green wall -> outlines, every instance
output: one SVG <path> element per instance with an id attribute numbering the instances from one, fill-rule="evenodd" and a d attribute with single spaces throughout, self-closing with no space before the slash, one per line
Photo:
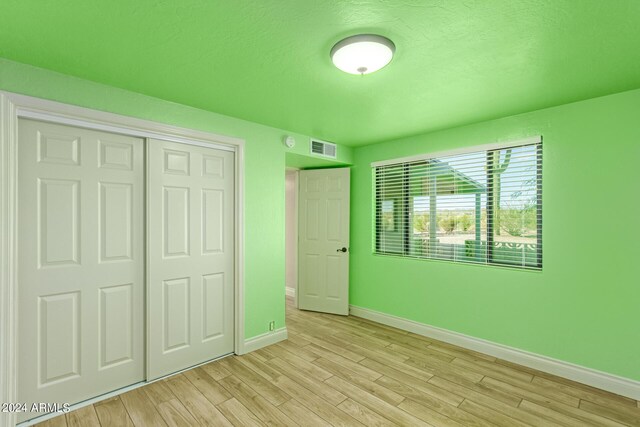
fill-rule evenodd
<path id="1" fill-rule="evenodd" d="M 640 256 L 640 190 L 640 89 L 534 112 L 367 146 L 355 149 L 352 179 L 351 256 L 351 304 L 409 319 L 640 381 Z M 399 157 L 522 138 L 543 134 L 543 271 L 534 272 L 495 267 L 456 264 L 440 261 L 405 259 L 372 255 L 372 183 L 370 162 Z"/>
<path id="2" fill-rule="evenodd" d="M 285 264 L 284 235 L 285 201 L 285 152 L 291 152 L 305 156 L 308 152 L 307 136 L 289 132 L 177 104 L 6 60 L 0 59 L 0 90 L 14 92 L 81 106 L 214 133 L 237 137 L 245 139 L 245 336 L 249 338 L 267 332 L 269 321 L 276 320 L 276 328 L 284 327 Z M 338 162 L 351 163 L 352 150 L 348 147 L 338 146 Z M 289 151 L 283 144 L 283 136 L 292 134 L 297 140 L 296 146 Z"/>
<path id="3" fill-rule="evenodd" d="M 638 380 L 640 373 L 636 355 L 640 354 L 640 252 L 635 235 L 639 227 L 640 89 L 535 112 L 354 149 L 338 147 L 339 163 L 355 163 L 352 175 L 351 304 L 361 306 Z M 537 135 L 544 135 L 543 191 L 544 247 L 544 267 L 542 273 L 424 260 L 409 260 L 372 255 L 372 195 L 370 162 L 385 159 Z M 306 136 L 293 133 L 299 143 L 290 151 L 282 145 L 282 137 L 288 132 L 0 59 L 0 89 L 97 109 L 246 139 L 245 264 L 246 338 L 267 332 L 269 320 L 276 320 L 276 327 L 284 326 L 284 187 L 285 153 L 307 155 Z"/>

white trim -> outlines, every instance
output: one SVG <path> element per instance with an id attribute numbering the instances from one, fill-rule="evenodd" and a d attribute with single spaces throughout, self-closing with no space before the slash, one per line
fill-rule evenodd
<path id="1" fill-rule="evenodd" d="M 637 400 L 640 399 L 640 381 L 633 380 L 541 355 L 455 332 L 372 310 L 351 305 L 350 310 L 351 315 L 373 321 L 424 336 L 476 351 L 508 361 L 565 378 Z"/>
<path id="2" fill-rule="evenodd" d="M 251 338 L 244 341 L 244 346 L 245 354 L 287 339 L 288 335 L 287 328 L 283 327 L 272 332 L 268 332 Z"/>
<path id="3" fill-rule="evenodd" d="M 294 298 L 294 306 L 298 309 L 298 301 L 296 291 L 299 282 L 298 275 L 299 268 L 298 257 L 298 237 L 299 231 L 298 226 L 299 222 L 298 218 L 299 178 L 299 169 L 295 168 L 285 168 L 285 180 L 288 173 L 293 175 L 294 185 L 293 194 L 294 212 L 293 216 L 294 216 L 293 224 L 285 224 L 286 227 L 291 227 L 294 235 L 293 237 L 294 245 L 291 251 L 293 255 L 292 259 L 287 258 L 285 263 L 292 263 L 293 265 L 295 278 L 293 283 L 285 283 L 285 287 L 286 295 Z M 289 195 L 285 193 L 285 210 L 286 208 L 286 203 Z M 292 286 L 286 286 L 288 285 L 294 285 Z"/>
<path id="4" fill-rule="evenodd" d="M 244 325 L 244 140 L 165 124 L 66 104 L 8 92 L 0 91 L 0 338 L 0 402 L 17 402 L 17 294 L 18 290 L 17 273 L 18 268 L 17 255 L 17 147 L 18 141 L 17 124 L 20 117 L 66 124 L 148 138 L 152 138 L 236 151 L 236 256 L 234 352 L 241 355 L 245 352 Z M 0 427 L 14 425 L 16 421 L 15 414 L 0 413 Z"/>
<path id="5" fill-rule="evenodd" d="M 9 92 L 1 91 L 17 109 L 21 117 L 32 118 L 37 117 L 41 120 L 52 121 L 63 124 L 66 119 L 71 123 L 77 120 L 81 127 L 89 127 L 100 130 L 102 126 L 111 126 L 110 133 L 115 129 L 120 129 L 120 133 L 130 135 L 168 140 L 175 140 L 169 138 L 184 139 L 235 146 L 244 145 L 244 139 L 175 126 L 143 119 L 81 107 Z M 130 132 L 142 132 L 135 135 Z"/>
<path id="6" fill-rule="evenodd" d="M 16 349 L 17 343 L 17 224 L 17 123 L 15 107 L 6 93 L 0 92 L 0 402 L 17 402 L 17 354 Z M 13 426 L 16 421 L 16 413 L 0 413 L 0 426 Z"/>
<path id="7" fill-rule="evenodd" d="M 245 173 L 244 142 L 236 149 L 235 162 L 236 187 L 235 214 L 238 222 L 235 228 L 235 281 L 236 285 L 234 290 L 235 310 L 235 323 L 234 350 L 236 354 L 241 355 L 246 353 L 245 346 L 245 291 L 244 284 L 245 252 L 244 247 L 245 213 L 244 209 L 245 199 Z"/>
<path id="8" fill-rule="evenodd" d="M 296 279 L 294 291 L 294 307 L 299 309 L 299 296 L 296 291 L 299 286 L 300 280 L 298 275 L 299 271 L 299 252 L 298 254 L 299 246 L 299 195 L 300 175 L 300 171 L 298 170 L 295 175 L 295 214 L 294 212 L 295 220 L 295 224 L 294 228 L 295 236 L 295 248 L 294 253 L 295 273 Z"/>
<path id="9" fill-rule="evenodd" d="M 532 137 L 516 140 L 502 142 L 498 142 L 482 145 L 463 147 L 450 150 L 398 158 L 372 162 L 370 167 L 377 167 L 411 162 L 464 154 L 482 151 L 495 150 L 534 144 L 542 142 L 542 136 L 532 136 Z"/>
<path id="10" fill-rule="evenodd" d="M 225 151 L 236 151 L 233 146 L 212 142 L 208 142 L 192 138 L 187 138 L 174 135 L 169 135 L 148 130 L 141 130 L 110 124 L 100 123 L 83 119 L 79 119 L 52 113 L 45 113 L 28 109 L 20 108 L 18 111 L 18 117 L 50 122 L 89 129 L 130 136 L 145 138 L 149 138 L 209 148 L 213 148 Z"/>

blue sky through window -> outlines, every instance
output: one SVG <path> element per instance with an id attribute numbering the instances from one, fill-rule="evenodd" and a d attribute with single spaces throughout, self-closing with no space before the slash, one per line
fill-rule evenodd
<path id="1" fill-rule="evenodd" d="M 500 207 L 504 209 L 522 209 L 536 202 L 537 154 L 536 145 L 511 148 L 511 158 L 508 166 L 500 176 Z M 438 160 L 484 187 L 487 185 L 486 168 L 486 152 L 480 152 L 462 155 L 445 157 Z M 437 211 L 475 211 L 475 194 L 459 194 L 445 195 L 439 194 L 437 198 Z M 414 206 L 414 212 L 419 213 L 429 212 L 429 196 L 417 196 L 413 198 Z M 500 150 L 500 164 L 505 162 L 507 150 Z M 486 207 L 486 193 L 481 193 L 481 200 L 482 208 Z"/>

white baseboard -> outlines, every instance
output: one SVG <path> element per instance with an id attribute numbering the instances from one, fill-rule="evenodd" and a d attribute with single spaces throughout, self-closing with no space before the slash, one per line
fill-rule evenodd
<path id="1" fill-rule="evenodd" d="M 285 287 L 286 296 L 293 297 L 295 297 L 296 290 L 295 288 Z"/>
<path id="2" fill-rule="evenodd" d="M 276 343 L 287 339 L 288 335 L 286 327 L 282 327 L 272 332 L 268 332 L 245 340 L 243 350 L 243 354 L 245 354 Z"/>
<path id="3" fill-rule="evenodd" d="M 476 351 L 511 362 L 552 374 L 637 400 L 640 400 L 640 381 L 633 380 L 537 354 L 440 328 L 372 310 L 351 305 L 349 314 L 393 327 Z"/>

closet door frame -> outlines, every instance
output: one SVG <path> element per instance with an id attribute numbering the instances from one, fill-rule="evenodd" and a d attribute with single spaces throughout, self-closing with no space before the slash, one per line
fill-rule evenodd
<path id="1" fill-rule="evenodd" d="M 231 151 L 235 152 L 235 231 L 234 332 L 234 354 L 245 354 L 244 329 L 244 171 L 244 140 L 106 112 L 99 111 L 4 91 L 0 91 L 0 337 L 0 402 L 17 402 L 17 364 L 19 357 L 17 350 L 18 320 L 17 312 L 18 302 L 18 226 L 18 118 L 33 119 L 144 138 L 152 138 Z M 15 413 L 0 413 L 0 426 L 10 426 L 16 423 Z"/>

